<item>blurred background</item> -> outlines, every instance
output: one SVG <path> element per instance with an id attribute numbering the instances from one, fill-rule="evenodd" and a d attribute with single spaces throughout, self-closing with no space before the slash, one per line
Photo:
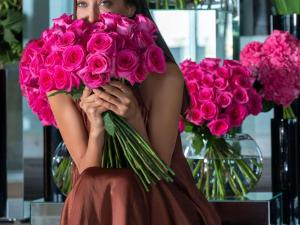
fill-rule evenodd
<path id="1" fill-rule="evenodd" d="M 239 0 L 232 8 L 225 10 L 214 9 L 198 10 L 152 10 L 153 16 L 166 41 L 178 63 L 188 58 L 198 61 L 206 57 L 218 57 L 232 59 L 238 59 L 240 50 L 246 44 L 254 40 L 263 41 L 269 33 L 269 17 L 271 9 L 270 0 Z M 43 171 L 44 155 L 44 130 L 39 121 L 29 108 L 26 101 L 21 95 L 18 82 L 18 58 L 9 63 L 5 63 L 6 75 L 6 95 L 7 119 L 7 134 L 5 138 L 7 146 L 6 156 L 7 174 L 7 189 L 8 205 L 7 214 L 13 214 L 24 218 L 22 208 L 16 211 L 17 199 L 32 200 L 44 197 L 44 175 Z M 43 30 L 52 25 L 52 19 L 57 17 L 64 13 L 72 14 L 73 2 L 69 0 L 23 0 L 22 3 L 15 0 L 16 4 L 22 4 L 20 26 L 22 27 L 20 39 L 15 40 L 24 46 L 30 39 L 38 38 Z M 255 117 L 249 116 L 243 126 L 242 131 L 251 135 L 257 142 L 262 150 L 264 161 L 264 170 L 263 175 L 254 191 L 271 191 L 271 167 L 270 159 L 271 155 L 270 120 L 273 115 L 272 111 Z M 0 14 L 0 35 L 1 33 L 1 15 L 6 8 L 2 8 Z M 9 4 L 15 1 L 1 0 Z M 4 101 L 1 94 L 1 101 Z M 0 182 L 0 186 L 5 185 Z"/>

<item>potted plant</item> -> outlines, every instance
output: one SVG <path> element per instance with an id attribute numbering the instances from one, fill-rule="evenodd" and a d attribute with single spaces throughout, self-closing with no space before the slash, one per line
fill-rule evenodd
<path id="1" fill-rule="evenodd" d="M 276 14 L 281 15 L 296 14 L 300 14 L 300 1 L 296 0 L 273 0 L 273 4 L 275 8 L 276 12 Z"/>
<path id="2" fill-rule="evenodd" d="M 0 146 L 0 211 L 0 217 L 6 216 L 7 183 L 6 166 L 6 106 L 5 95 L 6 73 L 3 67 L 8 64 L 15 63 L 19 60 L 22 48 L 22 15 L 21 0 L 1 0 L 0 3 L 0 89 L 1 93 L 0 108 L 0 121 L 1 125 L 0 132 L 1 137 Z"/>

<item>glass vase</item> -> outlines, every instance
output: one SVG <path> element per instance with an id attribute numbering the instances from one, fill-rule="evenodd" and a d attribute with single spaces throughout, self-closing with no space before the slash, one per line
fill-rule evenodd
<path id="1" fill-rule="evenodd" d="M 208 199 L 221 199 L 229 197 L 244 197 L 249 191 L 255 187 L 261 176 L 263 167 L 262 155 L 259 147 L 255 141 L 247 134 L 242 134 L 226 135 L 220 138 L 214 137 L 213 136 L 207 140 L 198 141 L 200 136 L 192 133 L 183 133 L 183 139 L 184 154 L 190 166 L 197 188 L 204 193 Z"/>
<path id="2" fill-rule="evenodd" d="M 72 159 L 66 147 L 64 142 L 60 142 L 57 147 L 52 158 L 52 175 L 54 182 L 55 183 L 57 187 L 63 195 L 67 196 L 71 189 L 72 166 Z"/>

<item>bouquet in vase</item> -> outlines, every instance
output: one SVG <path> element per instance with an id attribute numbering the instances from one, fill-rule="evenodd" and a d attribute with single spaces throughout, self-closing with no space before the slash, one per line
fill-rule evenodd
<path id="1" fill-rule="evenodd" d="M 292 102 L 297 99 L 300 93 L 300 41 L 288 32 L 276 30 L 262 43 L 258 42 L 252 42 L 246 45 L 241 52 L 240 56 L 242 64 L 250 69 L 257 82 L 257 88 L 263 97 L 268 108 L 272 108 L 275 104 L 283 107 L 283 119 L 294 119 L 296 117 L 291 107 Z"/>
<path id="2" fill-rule="evenodd" d="M 163 50 L 155 44 L 157 28 L 154 23 L 143 15 L 138 15 L 133 19 L 113 13 L 106 13 L 99 16 L 99 20 L 91 24 L 87 23 L 83 20 L 76 20 L 65 14 L 54 20 L 53 27 L 44 31 L 41 37 L 28 43 L 23 53 L 20 65 L 20 85 L 23 96 L 27 98 L 30 107 L 44 125 L 57 125 L 48 102 L 46 93 L 52 90 L 59 90 L 50 96 L 60 93 L 70 94 L 75 101 L 79 99 L 85 86 L 91 89 L 96 89 L 113 80 L 121 80 L 132 86 L 144 81 L 149 73 L 163 74 L 166 68 Z M 149 185 L 163 178 L 167 181 L 173 181 L 174 172 L 160 159 L 154 151 L 134 129 L 128 124 L 126 120 L 110 111 L 103 113 L 106 135 L 101 166 L 107 168 L 114 168 L 131 167 L 137 175 L 148 192 Z M 58 167 L 55 177 L 59 181 L 71 164 L 63 161 Z"/>
<path id="3" fill-rule="evenodd" d="M 180 130 L 188 134 L 193 134 L 192 139 L 192 144 L 196 157 L 187 158 L 193 172 L 197 187 L 209 198 L 222 198 L 229 195 L 242 196 L 248 192 L 258 181 L 262 169 L 261 158 L 245 158 L 241 153 L 241 149 L 238 142 L 228 142 L 226 136 L 235 128 L 240 127 L 245 118 L 250 114 L 256 115 L 262 111 L 262 98 L 253 87 L 253 79 L 249 70 L 237 61 L 233 60 L 225 60 L 222 66 L 219 58 L 206 58 L 198 64 L 190 60 L 183 61 L 180 65 L 185 81 L 187 85 L 191 101 L 190 107 L 186 111 L 180 123 Z"/>

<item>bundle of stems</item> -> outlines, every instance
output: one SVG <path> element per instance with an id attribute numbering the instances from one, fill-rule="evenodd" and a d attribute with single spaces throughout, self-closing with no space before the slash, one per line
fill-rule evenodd
<path id="1" fill-rule="evenodd" d="M 283 107 L 283 119 L 296 119 L 296 115 L 295 115 L 291 106 L 286 106 L 288 107 Z"/>
<path id="2" fill-rule="evenodd" d="M 70 157 L 63 157 L 57 167 L 52 172 L 54 181 L 58 188 L 62 193 L 62 194 L 66 195 L 70 192 L 71 188 L 72 167 L 72 161 Z"/>
<path id="3" fill-rule="evenodd" d="M 256 167 L 256 169 L 261 170 L 264 165 L 253 158 L 244 159 L 239 152 L 222 138 L 214 138 L 213 141 L 209 142 L 204 150 L 205 152 L 204 157 L 195 163 L 197 165 L 192 165 L 196 161 L 193 159 L 188 159 L 189 164 L 193 169 L 193 175 L 195 178 L 197 188 L 205 194 L 207 198 L 214 199 L 219 198 L 223 198 L 227 196 L 235 196 L 242 197 L 257 183 L 260 177 L 254 173 L 252 168 L 248 165 L 250 164 Z"/>
<path id="4" fill-rule="evenodd" d="M 128 167 L 132 168 L 142 183 L 146 191 L 149 191 L 150 184 L 155 183 L 160 180 L 163 179 L 168 182 L 173 182 L 173 177 L 175 174 L 169 166 L 162 160 L 159 157 L 153 149 L 149 145 L 128 123 L 125 119 L 115 114 L 111 111 L 106 111 L 103 116 L 105 125 L 106 133 L 103 156 L 102 157 L 102 167 L 107 168 L 119 168 Z"/>

